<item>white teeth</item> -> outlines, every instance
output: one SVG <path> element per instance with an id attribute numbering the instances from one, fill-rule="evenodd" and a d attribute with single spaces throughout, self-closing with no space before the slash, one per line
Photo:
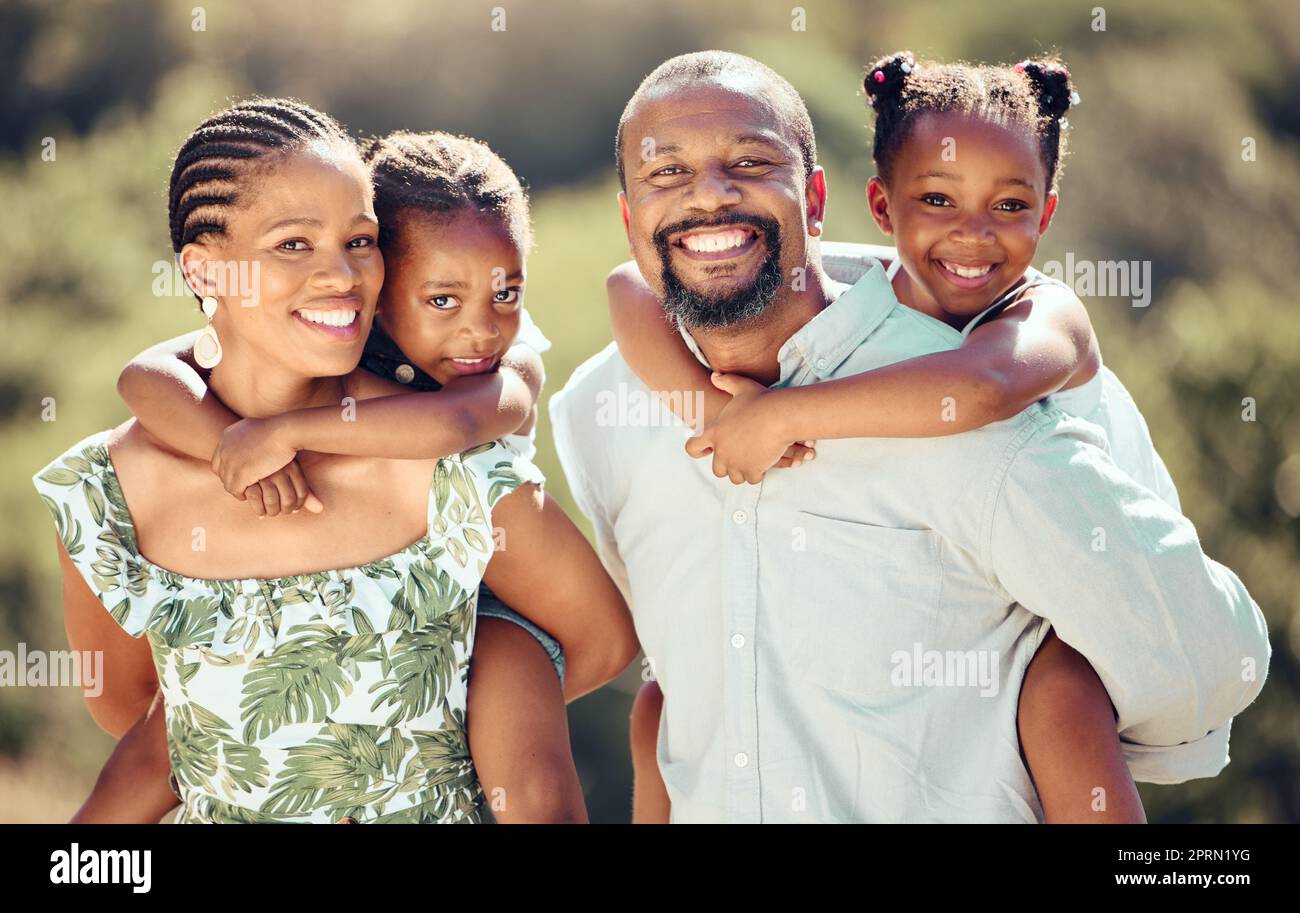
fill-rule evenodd
<path id="1" fill-rule="evenodd" d="M 354 323 L 357 317 L 357 311 L 349 309 L 316 310 L 302 309 L 296 313 L 306 321 L 333 327 L 346 327 Z"/>
<path id="2" fill-rule="evenodd" d="M 979 278 L 989 273 L 993 269 L 993 264 L 988 264 L 981 267 L 966 267 L 947 261 L 940 261 L 945 268 L 963 278 Z"/>
<path id="3" fill-rule="evenodd" d="M 749 240 L 749 232 L 742 230 L 688 235 L 682 239 L 683 246 L 694 252 L 715 252 L 727 250 L 742 246 Z"/>
<path id="4" fill-rule="evenodd" d="M 487 360 L 486 356 L 481 358 L 453 358 L 452 360 L 458 363 L 470 365 L 477 365 Z"/>

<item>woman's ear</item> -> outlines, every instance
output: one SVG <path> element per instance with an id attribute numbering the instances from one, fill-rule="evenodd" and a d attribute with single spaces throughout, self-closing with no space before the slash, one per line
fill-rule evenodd
<path id="1" fill-rule="evenodd" d="M 805 190 L 806 208 L 806 225 L 808 233 L 812 236 L 821 236 L 826 209 L 828 193 L 824 169 L 819 166 L 814 168 L 808 177 Z"/>
<path id="2" fill-rule="evenodd" d="M 1043 209 L 1038 230 L 1040 235 L 1044 234 L 1050 225 L 1052 221 L 1059 202 L 1059 196 L 1057 191 L 1051 191 L 1047 196 Z"/>
<path id="3" fill-rule="evenodd" d="M 870 212 L 873 219 L 884 235 L 889 236 L 894 235 L 894 230 L 887 190 L 883 182 L 879 176 L 873 176 L 866 186 L 866 195 Z"/>
<path id="4" fill-rule="evenodd" d="M 203 243 L 191 242 L 183 247 L 178 256 L 180 268 L 188 286 L 193 293 L 200 298 L 217 295 L 218 291 L 213 270 L 209 268 L 212 258 L 212 253 Z"/>

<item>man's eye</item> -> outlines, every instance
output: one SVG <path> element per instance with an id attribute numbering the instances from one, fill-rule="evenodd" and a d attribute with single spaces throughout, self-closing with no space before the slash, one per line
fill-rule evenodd
<path id="1" fill-rule="evenodd" d="M 458 306 L 458 302 L 454 296 L 441 295 L 431 297 L 428 301 L 431 305 L 438 309 L 452 309 Z"/>
<path id="2" fill-rule="evenodd" d="M 945 196 L 938 194 L 927 194 L 921 197 L 922 202 L 935 207 L 943 207 L 951 205 Z"/>
<path id="3" fill-rule="evenodd" d="M 752 158 L 747 158 L 737 162 L 734 167 L 756 167 L 766 164 L 764 161 Z"/>
<path id="4" fill-rule="evenodd" d="M 498 303 L 516 303 L 520 298 L 522 291 L 519 287 L 511 287 L 498 291 L 494 296 L 494 301 Z"/>
<path id="5" fill-rule="evenodd" d="M 679 166 L 666 166 L 666 167 L 657 171 L 652 174 L 652 177 L 671 176 L 676 176 L 677 173 L 685 173 L 685 170 Z"/>
<path id="6" fill-rule="evenodd" d="M 292 239 L 283 242 L 278 245 L 279 248 L 293 252 L 300 252 L 308 249 L 308 244 L 304 240 L 298 239 Z M 290 245 L 302 245 L 298 247 L 294 247 Z"/>
<path id="7" fill-rule="evenodd" d="M 994 208 L 1007 212 L 1017 212 L 1029 209 L 1028 204 L 1018 200 L 1006 200 L 998 204 Z"/>

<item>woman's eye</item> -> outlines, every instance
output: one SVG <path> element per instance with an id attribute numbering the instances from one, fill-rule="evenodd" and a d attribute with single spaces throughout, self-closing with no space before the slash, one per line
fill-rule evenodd
<path id="1" fill-rule="evenodd" d="M 278 248 L 294 252 L 300 252 L 309 249 L 306 241 L 299 239 L 292 239 L 281 243 Z M 296 248 L 290 245 L 302 245 Z"/>
<path id="2" fill-rule="evenodd" d="M 495 303 L 514 303 L 520 300 L 522 289 L 518 287 L 512 287 L 495 292 L 494 299 Z"/>
<path id="3" fill-rule="evenodd" d="M 944 207 L 950 205 L 949 201 L 942 194 L 927 194 L 920 198 L 925 204 L 936 207 Z"/>
<path id="4" fill-rule="evenodd" d="M 454 296 L 441 295 L 431 297 L 428 301 L 434 307 L 438 309 L 451 309 L 458 306 L 458 302 Z"/>
<path id="5" fill-rule="evenodd" d="M 1017 212 L 1029 209 L 1028 205 L 1022 201 L 1016 200 L 1007 200 L 996 205 L 995 208 L 1005 212 Z"/>
<path id="6" fill-rule="evenodd" d="M 368 236 L 362 236 L 352 240 L 349 244 L 355 248 L 362 249 L 373 247 L 377 243 L 375 238 Z"/>

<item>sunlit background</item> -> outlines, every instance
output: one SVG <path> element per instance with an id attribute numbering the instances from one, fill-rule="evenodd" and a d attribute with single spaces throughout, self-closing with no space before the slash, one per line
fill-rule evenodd
<path id="1" fill-rule="evenodd" d="M 247 94 L 293 95 L 333 114 L 360 136 L 398 128 L 451 130 L 486 139 L 532 187 L 537 247 L 528 264 L 527 306 L 555 345 L 547 357 L 549 391 L 610 339 L 603 288 L 606 271 L 628 254 L 617 214 L 612 149 L 617 116 L 641 78 L 669 55 L 719 47 L 755 56 L 787 77 L 809 103 L 831 192 L 826 236 L 833 240 L 882 241 L 867 217 L 862 188 L 872 171 L 861 80 L 866 61 L 905 47 L 919 56 L 1009 63 L 1050 49 L 1061 52 L 1084 99 L 1070 117 L 1072 151 L 1063 171 L 1061 211 L 1036 260 L 1151 261 L 1151 305 L 1135 309 L 1127 298 L 1087 298 L 1106 360 L 1134 393 L 1208 553 L 1238 571 L 1268 617 L 1275 656 L 1263 696 L 1234 724 L 1231 765 L 1216 779 L 1141 790 L 1152 821 L 1300 821 L 1300 614 L 1300 322 L 1293 306 L 1300 283 L 1300 16 L 1294 2 L 865 2 L 747 3 L 423 0 L 277 3 L 5 0 L 0 13 L 0 513 L 0 649 L 66 649 L 53 527 L 28 478 L 81 437 L 128 417 L 113 388 L 120 367 L 140 348 L 200 325 L 192 299 L 154 295 L 155 264 L 168 261 L 166 193 L 171 155 L 203 116 Z M 0 688 L 0 821 L 66 821 L 88 793 L 113 741 L 93 724 L 76 688 Z M 593 821 L 625 822 L 631 813 L 627 718 L 640 664 L 621 680 L 572 706 L 573 745 Z M 567 491 L 543 417 L 538 456 L 550 489 L 586 528 Z M 45 397 L 57 403 L 57 421 L 40 420 Z M 42 160 L 45 138 L 54 138 L 55 160 Z"/>

